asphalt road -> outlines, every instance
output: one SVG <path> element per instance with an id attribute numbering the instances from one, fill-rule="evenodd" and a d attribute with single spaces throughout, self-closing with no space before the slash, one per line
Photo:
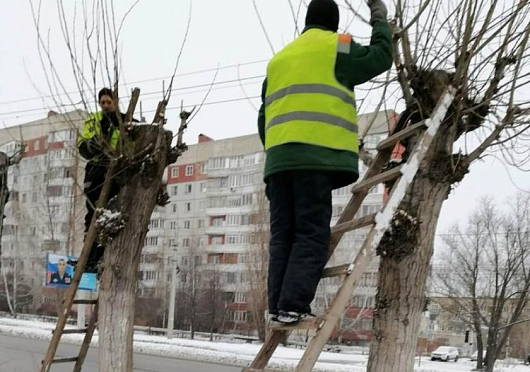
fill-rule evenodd
<path id="1" fill-rule="evenodd" d="M 21 338 L 3 335 L 0 334 L 0 372 L 35 372 L 40 371 L 41 360 L 47 349 L 48 342 L 44 341 L 25 338 Z M 134 371 L 141 372 L 240 372 L 243 368 L 198 362 L 141 354 L 134 354 Z M 98 372 L 97 357 L 97 349 L 92 347 L 89 351 L 83 367 L 83 372 Z M 79 345 L 63 344 L 58 349 L 57 357 L 67 357 L 76 356 L 79 349 Z M 52 367 L 50 372 L 71 372 L 74 366 L 73 362 L 64 364 L 57 364 Z"/>

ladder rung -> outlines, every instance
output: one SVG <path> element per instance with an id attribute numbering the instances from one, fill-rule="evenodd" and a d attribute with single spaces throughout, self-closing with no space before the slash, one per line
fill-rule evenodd
<path id="1" fill-rule="evenodd" d="M 425 121 L 421 121 L 421 122 L 411 125 L 407 127 L 393 135 L 380 142 L 377 146 L 377 150 L 380 151 L 389 147 L 393 146 L 400 141 L 413 135 L 421 129 L 425 128 Z"/>
<path id="2" fill-rule="evenodd" d="M 334 277 L 347 275 L 351 273 L 350 267 L 353 265 L 349 264 L 342 264 L 344 265 L 340 265 L 332 267 L 325 268 L 322 275 L 322 278 L 325 278 Z"/>
<path id="3" fill-rule="evenodd" d="M 73 301 L 73 304 L 86 304 L 93 305 L 97 304 L 97 301 L 99 300 L 82 299 L 77 299 Z"/>
<path id="4" fill-rule="evenodd" d="M 342 233 L 348 232 L 353 230 L 358 229 L 369 226 L 375 223 L 375 218 L 378 213 L 375 213 L 358 218 L 351 221 L 336 225 L 331 228 L 331 234 Z"/>
<path id="5" fill-rule="evenodd" d="M 269 328 L 275 331 L 282 331 L 303 330 L 316 329 L 320 328 L 324 320 L 318 317 L 314 317 L 305 319 L 293 324 L 285 324 L 279 323 L 271 324 Z"/>
<path id="6" fill-rule="evenodd" d="M 78 357 L 72 357 L 68 358 L 60 358 L 54 359 L 52 360 L 52 364 L 60 363 L 64 363 L 75 362 L 78 360 Z"/>
<path id="7" fill-rule="evenodd" d="M 71 334 L 86 333 L 87 329 L 88 328 L 83 328 L 79 329 L 67 329 L 63 330 L 62 334 Z M 52 333 L 55 333 L 55 330 L 53 330 Z"/>
<path id="8" fill-rule="evenodd" d="M 352 189 L 352 193 L 357 193 L 357 192 L 369 189 L 376 185 L 396 178 L 401 175 L 401 171 L 404 165 L 400 165 L 387 171 L 379 174 L 373 177 L 367 179 L 356 185 Z"/>

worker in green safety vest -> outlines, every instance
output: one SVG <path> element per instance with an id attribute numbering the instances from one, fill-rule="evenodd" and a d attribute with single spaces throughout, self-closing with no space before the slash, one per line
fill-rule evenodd
<path id="1" fill-rule="evenodd" d="M 120 134 L 118 118 L 116 114 L 116 108 L 111 89 L 103 88 L 98 92 L 98 100 L 101 110 L 89 116 L 84 123 L 83 129 L 78 139 L 78 148 L 80 155 L 88 161 L 85 168 L 84 191 L 86 197 L 85 234 L 88 230 L 94 213 L 94 209 L 101 192 L 109 163 L 109 157 L 116 148 L 118 143 Z M 85 268 L 85 272 L 96 272 L 100 261 L 104 253 L 104 247 L 97 242 L 94 242 Z M 119 185 L 113 180 L 111 184 L 108 200 L 119 194 Z M 122 121 L 125 121 L 125 114 L 120 113 Z"/>
<path id="2" fill-rule="evenodd" d="M 371 14 L 372 35 L 370 45 L 362 46 L 353 41 L 350 35 L 337 33 L 339 22 L 339 8 L 333 0 L 312 0 L 308 7 L 305 28 L 300 36 L 275 55 L 268 65 L 267 76 L 262 89 L 262 104 L 258 119 L 258 129 L 266 151 L 265 176 L 268 197 L 270 201 L 271 231 L 268 287 L 269 295 L 269 311 L 273 319 L 285 323 L 297 322 L 311 313 L 310 306 L 328 256 L 332 210 L 332 190 L 352 183 L 358 179 L 358 159 L 357 110 L 354 91 L 355 86 L 364 83 L 389 69 L 392 64 L 392 34 L 387 19 L 387 10 L 382 0 L 368 0 Z"/>

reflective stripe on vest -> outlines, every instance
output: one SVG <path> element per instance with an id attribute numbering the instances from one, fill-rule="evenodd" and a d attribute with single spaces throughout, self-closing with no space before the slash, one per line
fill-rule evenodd
<path id="1" fill-rule="evenodd" d="M 343 39 L 351 42 L 351 38 L 345 38 L 329 31 L 311 28 L 273 57 L 267 69 L 267 89 L 265 101 L 266 132 L 264 145 L 267 150 L 275 146 L 290 143 L 303 143 L 358 153 L 357 116 L 354 92 L 349 90 L 337 81 L 335 75 L 336 57 Z"/>

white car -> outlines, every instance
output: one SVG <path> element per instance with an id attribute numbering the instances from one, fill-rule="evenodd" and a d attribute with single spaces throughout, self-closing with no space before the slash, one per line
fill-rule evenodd
<path id="1" fill-rule="evenodd" d="M 440 360 L 446 362 L 453 360 L 457 362 L 459 357 L 459 353 L 457 348 L 446 346 L 441 346 L 431 353 L 431 360 Z"/>

